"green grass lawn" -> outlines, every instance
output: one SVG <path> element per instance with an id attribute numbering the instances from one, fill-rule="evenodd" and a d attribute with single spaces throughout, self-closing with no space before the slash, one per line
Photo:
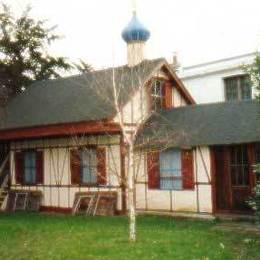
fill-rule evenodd
<path id="1" fill-rule="evenodd" d="M 138 240 L 134 245 L 127 242 L 127 217 L 88 217 L 56 216 L 40 214 L 27 214 L 17 213 L 12 215 L 4 214 L 0 214 L 0 259 L 161 259 L 260 259 L 260 242 L 258 238 L 251 235 L 244 235 L 233 232 L 215 230 L 216 222 L 211 222 L 178 220 L 168 217 L 142 216 L 138 217 Z"/>

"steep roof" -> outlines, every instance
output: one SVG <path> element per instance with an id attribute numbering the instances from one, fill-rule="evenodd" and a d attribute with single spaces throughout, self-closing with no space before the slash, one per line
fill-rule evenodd
<path id="1" fill-rule="evenodd" d="M 255 101 L 239 101 L 237 102 L 218 103 L 202 105 L 193 105 L 161 111 L 160 113 L 152 115 L 139 133 L 137 140 L 137 144 L 144 147 L 157 146 L 181 147 L 207 145 L 219 145 L 245 143 L 260 141 L 260 104 Z"/>
<path id="2" fill-rule="evenodd" d="M 7 106 L 5 116 L 0 125 L 0 129 L 11 129 L 24 127 L 28 127 L 57 124 L 71 122 L 69 123 L 77 122 L 107 119 L 115 114 L 115 110 L 113 104 L 113 74 L 114 72 L 116 87 L 120 89 L 119 102 L 122 105 L 128 101 L 129 97 L 135 90 L 139 86 L 145 82 L 153 72 L 165 63 L 165 59 L 157 59 L 155 60 L 145 60 L 140 64 L 132 68 L 124 66 L 91 72 L 80 75 L 52 80 L 48 80 L 36 82 L 31 86 L 22 94 L 12 99 Z"/>

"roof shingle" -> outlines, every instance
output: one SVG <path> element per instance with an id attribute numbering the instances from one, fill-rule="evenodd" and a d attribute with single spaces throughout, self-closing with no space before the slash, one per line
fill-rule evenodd
<path id="1" fill-rule="evenodd" d="M 240 101 L 236 102 L 232 102 L 197 105 L 193 105 L 161 111 L 160 113 L 152 115 L 139 133 L 137 140 L 137 144 L 142 147 L 159 146 L 179 147 L 209 145 L 217 145 L 234 144 L 256 142 L 260 141 L 260 104 L 255 101 Z"/>
<path id="2" fill-rule="evenodd" d="M 0 129 L 11 129 L 23 127 L 28 127 L 77 122 L 107 119 L 115 114 L 113 94 L 112 76 L 114 72 L 117 89 L 120 89 L 119 104 L 125 104 L 137 87 L 144 83 L 153 71 L 166 61 L 163 59 L 157 59 L 155 60 L 146 60 L 134 67 L 123 66 L 112 69 L 112 68 L 92 72 L 80 75 L 52 80 L 41 81 L 33 83 L 27 91 L 11 100 L 6 109 L 6 114 L 0 125 Z"/>

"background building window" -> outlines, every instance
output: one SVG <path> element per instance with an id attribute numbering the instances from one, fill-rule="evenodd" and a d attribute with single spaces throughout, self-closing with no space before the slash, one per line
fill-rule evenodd
<path id="1" fill-rule="evenodd" d="M 81 182 L 84 184 L 96 184 L 97 182 L 97 158 L 96 149 L 92 148 L 85 148 L 81 150 L 80 158 L 81 160 Z"/>
<path id="2" fill-rule="evenodd" d="M 225 97 L 226 101 L 239 100 L 247 100 L 252 99 L 252 90 L 249 77 L 248 75 L 240 75 L 242 76 L 237 76 L 229 78 L 224 79 L 225 91 Z"/>
<path id="3" fill-rule="evenodd" d="M 28 152 L 25 152 L 24 155 L 24 183 L 27 184 L 32 184 L 36 183 L 36 152 L 32 151 Z"/>
<path id="4" fill-rule="evenodd" d="M 182 181 L 182 177 L 181 156 L 181 150 L 179 149 L 169 149 L 160 153 L 160 188 L 163 189 L 171 189 L 180 190 L 183 188 Z"/>
<path id="5" fill-rule="evenodd" d="M 164 82 L 161 80 L 156 80 L 152 82 L 151 89 L 151 110 L 154 111 L 158 111 L 162 109 L 163 108 L 164 100 L 164 92 L 163 88 Z"/>

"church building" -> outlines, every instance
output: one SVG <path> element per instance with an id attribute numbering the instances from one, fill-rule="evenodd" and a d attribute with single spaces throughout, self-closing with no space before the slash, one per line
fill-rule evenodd
<path id="1" fill-rule="evenodd" d="M 2 153 L 0 160 L 0 207 L 6 211 L 25 210 L 50 211 L 76 214 L 80 210 L 95 214 L 125 214 L 128 207 L 126 178 L 127 172 L 128 156 L 125 152 L 125 143 L 123 131 L 130 136 L 136 133 L 135 144 L 135 160 L 134 193 L 136 210 L 140 212 L 170 212 L 191 213 L 212 215 L 224 213 L 252 214 L 246 202 L 256 182 L 253 166 L 256 162 L 260 162 L 260 142 L 259 105 L 253 100 L 232 100 L 225 102 L 197 104 L 171 65 L 164 59 L 147 60 L 145 56 L 145 46 L 151 34 L 142 24 L 134 11 L 131 21 L 122 32 L 122 37 L 127 45 L 127 65 L 98 70 L 64 78 L 35 82 L 22 94 L 12 99 L 6 108 L 5 114 L 0 126 L 0 141 Z M 203 89 L 203 95 L 209 95 L 207 89 Z"/>

